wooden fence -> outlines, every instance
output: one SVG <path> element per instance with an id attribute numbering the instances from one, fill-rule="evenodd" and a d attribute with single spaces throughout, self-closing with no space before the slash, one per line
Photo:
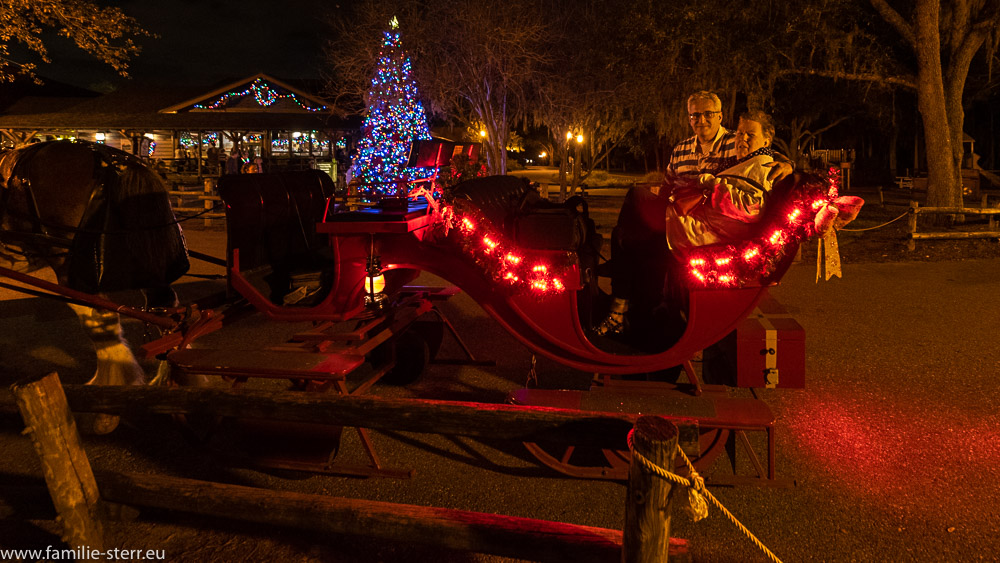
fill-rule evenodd
<path id="1" fill-rule="evenodd" d="M 916 240 L 964 239 L 981 238 L 1000 238 L 1000 230 L 998 230 L 996 217 L 1000 214 L 1000 203 L 993 207 L 988 207 L 987 195 L 983 195 L 981 207 L 921 207 L 917 201 L 911 201 L 909 211 L 909 232 L 908 249 L 913 252 Z M 989 217 L 986 230 L 976 231 L 959 231 L 955 230 L 931 232 L 918 232 L 918 218 L 919 214 L 933 214 L 976 215 Z"/>
<path id="2" fill-rule="evenodd" d="M 175 189 L 168 192 L 170 196 L 173 210 L 183 214 L 191 214 L 200 213 L 206 227 L 212 226 L 214 220 L 225 219 L 225 213 L 221 210 L 215 211 L 221 201 L 221 197 L 217 195 L 216 188 L 217 178 L 205 177 L 201 189 L 196 185 L 187 185 L 179 184 L 175 186 L 179 188 L 183 186 L 194 187 L 194 189 Z"/>
<path id="3" fill-rule="evenodd" d="M 671 485 L 637 463 L 631 468 L 626 502 L 628 509 L 624 534 L 620 531 L 519 517 L 286 492 L 157 475 L 92 472 L 69 408 L 76 412 L 234 415 L 387 428 L 403 431 L 622 447 L 629 427 L 634 428 L 636 450 L 649 460 L 672 461 L 679 434 L 676 424 L 664 418 L 505 405 L 225 389 L 62 385 L 55 373 L 14 384 L 12 390 L 30 436 L 41 458 L 43 474 L 64 528 L 64 540 L 72 549 L 104 549 L 103 521 L 123 506 L 147 507 L 320 532 L 371 537 L 538 561 L 565 562 L 624 562 L 689 560 L 687 542 L 669 536 Z"/>

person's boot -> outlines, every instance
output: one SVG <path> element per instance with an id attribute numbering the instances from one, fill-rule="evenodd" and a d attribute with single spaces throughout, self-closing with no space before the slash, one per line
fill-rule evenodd
<path id="1" fill-rule="evenodd" d="M 620 335 L 624 333 L 627 328 L 627 321 L 624 314 L 628 311 L 628 300 L 620 298 L 614 298 L 608 316 L 594 328 L 594 332 L 599 335 L 604 336 Z"/>

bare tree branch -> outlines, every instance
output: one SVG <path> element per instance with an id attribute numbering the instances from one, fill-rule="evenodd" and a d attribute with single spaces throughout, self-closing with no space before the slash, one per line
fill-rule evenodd
<path id="1" fill-rule="evenodd" d="M 876 9 L 885 21 L 892 25 L 908 44 L 912 47 L 916 48 L 916 36 L 912 25 L 903 18 L 895 9 L 890 6 L 886 0 L 870 0 L 871 5 Z"/>
<path id="2" fill-rule="evenodd" d="M 789 69 L 782 69 L 776 72 L 776 76 L 798 75 L 815 76 L 836 79 L 892 84 L 913 90 L 917 89 L 916 77 L 910 76 L 888 76 L 872 73 L 856 73 L 815 69 L 805 69 L 791 68 Z"/>

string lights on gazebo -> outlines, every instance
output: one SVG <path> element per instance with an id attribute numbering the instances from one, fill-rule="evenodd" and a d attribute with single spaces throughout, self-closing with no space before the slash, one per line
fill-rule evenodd
<path id="1" fill-rule="evenodd" d="M 325 106 L 313 107 L 301 100 L 296 94 L 284 90 L 270 84 L 261 78 L 257 78 L 241 91 L 231 91 L 222 95 L 213 102 L 200 104 L 194 104 L 193 108 L 202 109 L 223 109 L 229 105 L 233 99 L 241 99 L 251 94 L 261 107 L 268 107 L 272 105 L 278 100 L 283 98 L 291 100 L 304 110 L 314 112 L 325 110 Z"/>

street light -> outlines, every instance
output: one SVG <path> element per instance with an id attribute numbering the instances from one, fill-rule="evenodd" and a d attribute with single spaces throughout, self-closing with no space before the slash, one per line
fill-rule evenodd
<path id="1" fill-rule="evenodd" d="M 576 137 L 576 142 L 581 145 L 584 139 L 584 138 L 582 134 L 578 134 Z"/>
<path id="2" fill-rule="evenodd" d="M 484 138 L 488 135 L 487 134 L 486 130 L 480 130 L 479 132 L 479 136 L 483 138 Z"/>

